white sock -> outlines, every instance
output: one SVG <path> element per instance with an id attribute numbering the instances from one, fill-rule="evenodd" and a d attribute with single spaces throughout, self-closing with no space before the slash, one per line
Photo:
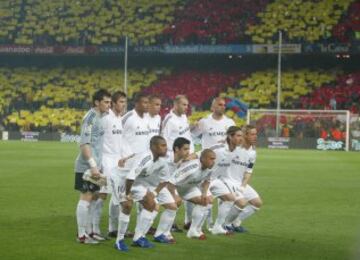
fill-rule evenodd
<path id="1" fill-rule="evenodd" d="M 176 216 L 176 210 L 165 209 L 161 215 L 157 229 L 155 233 L 154 237 L 156 237 L 162 234 L 166 235 L 166 233 L 170 230 Z"/>
<path id="2" fill-rule="evenodd" d="M 142 237 L 146 234 L 148 229 L 151 225 L 153 221 L 153 213 L 143 208 L 140 213 L 139 221 L 136 224 L 135 232 L 133 240 L 135 241 Z"/>
<path id="3" fill-rule="evenodd" d="M 151 221 L 145 230 L 144 234 L 142 235 L 145 236 L 151 227 L 158 213 L 158 211 L 154 210 L 152 213 L 152 219 Z"/>
<path id="4" fill-rule="evenodd" d="M 116 241 L 118 241 L 123 240 L 128 227 L 129 222 L 130 218 L 130 215 L 127 215 L 122 212 L 120 212 L 119 217 L 117 235 Z"/>
<path id="5" fill-rule="evenodd" d="M 90 203 L 87 201 L 83 200 L 79 200 L 76 210 L 76 215 L 78 230 L 78 237 L 80 237 L 85 236 L 88 223 L 89 213 L 89 209 Z"/>
<path id="6" fill-rule="evenodd" d="M 233 202 L 229 201 L 221 201 L 223 202 L 219 203 L 218 214 L 217 218 L 215 222 L 214 227 L 221 227 L 224 225 L 225 221 L 226 218 L 233 204 Z"/>
<path id="7" fill-rule="evenodd" d="M 242 221 L 254 214 L 257 210 L 258 210 L 260 209 L 252 205 L 247 205 L 240 214 L 239 217 L 241 221 Z"/>
<path id="8" fill-rule="evenodd" d="M 192 215 L 192 211 L 194 206 L 194 204 L 188 201 L 184 201 L 185 213 L 185 224 L 189 223 L 190 222 L 191 222 Z"/>
<path id="9" fill-rule="evenodd" d="M 205 219 L 207 207 L 201 206 L 203 205 L 195 205 L 192 212 L 191 226 L 190 227 L 189 232 L 194 231 L 199 232 L 199 230 L 201 230 L 202 225 Z"/>
<path id="10" fill-rule="evenodd" d="M 212 226 L 213 225 L 212 212 L 212 206 L 214 205 L 210 204 L 208 205 L 207 206 L 206 218 L 208 227 Z"/>
<path id="11" fill-rule="evenodd" d="M 238 207 L 238 206 L 234 204 L 230 210 L 227 217 L 226 216 L 225 225 L 230 225 L 239 215 L 243 210 L 243 209 Z"/>
<path id="12" fill-rule="evenodd" d="M 111 197 L 109 204 L 109 228 L 108 226 L 109 232 L 110 232 L 114 231 L 118 229 L 118 225 L 119 211 L 120 206 L 114 203 L 113 199 Z"/>
<path id="13" fill-rule="evenodd" d="M 94 233 L 101 234 L 100 227 L 100 223 L 102 211 L 103 206 L 104 202 L 105 201 L 101 198 L 99 198 L 95 201 L 94 206 L 94 210 L 92 218 L 93 230 Z"/>
<path id="14" fill-rule="evenodd" d="M 89 208 L 88 218 L 86 231 L 88 235 L 89 234 L 93 233 L 93 228 L 92 221 L 95 209 L 95 201 L 92 200 L 90 203 Z"/>
<path id="15" fill-rule="evenodd" d="M 233 226 L 238 227 L 241 225 L 241 220 L 239 215 L 233 222 L 232 221 Z"/>
<path id="16" fill-rule="evenodd" d="M 143 207 L 142 206 L 139 202 L 136 202 L 135 206 L 136 204 L 136 209 L 137 217 L 136 222 L 137 224 L 140 220 L 141 211 Z"/>

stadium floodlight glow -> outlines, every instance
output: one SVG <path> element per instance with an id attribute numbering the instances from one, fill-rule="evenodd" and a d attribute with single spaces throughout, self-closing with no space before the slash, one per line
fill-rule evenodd
<path id="1" fill-rule="evenodd" d="M 296 139 L 297 144 L 289 148 L 303 148 L 325 150 L 342 150 L 349 151 L 350 137 L 350 111 L 346 110 L 301 110 L 283 109 L 279 110 L 275 109 L 248 109 L 247 116 L 247 124 L 251 124 L 256 126 L 258 130 L 260 138 L 267 139 L 282 138 L 286 137 L 290 143 Z M 280 135 L 277 135 L 276 130 L 276 122 L 278 118 L 279 124 Z M 284 130 L 286 127 L 288 135 L 284 134 Z"/>

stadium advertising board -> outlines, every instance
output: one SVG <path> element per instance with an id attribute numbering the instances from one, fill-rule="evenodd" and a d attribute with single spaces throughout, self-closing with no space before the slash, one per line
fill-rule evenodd
<path id="1" fill-rule="evenodd" d="M 321 150 L 343 150 L 345 149 L 344 142 L 342 141 L 326 140 L 322 138 L 318 138 L 320 139 L 317 139 L 317 144 L 316 149 Z"/>
<path id="2" fill-rule="evenodd" d="M 279 46 L 275 44 L 254 44 L 256 45 L 252 45 L 252 53 L 259 54 L 273 54 L 278 53 L 279 49 Z M 298 54 L 301 53 L 301 44 L 282 44 L 282 53 L 294 54 Z"/>
<path id="3" fill-rule="evenodd" d="M 39 139 L 39 135 L 40 133 L 38 132 L 24 131 L 22 132 L 21 133 L 21 140 L 24 141 L 38 141 Z"/>
<path id="4" fill-rule="evenodd" d="M 289 144 L 290 138 L 284 137 L 269 137 L 268 140 L 268 148 L 275 149 L 289 149 Z"/>

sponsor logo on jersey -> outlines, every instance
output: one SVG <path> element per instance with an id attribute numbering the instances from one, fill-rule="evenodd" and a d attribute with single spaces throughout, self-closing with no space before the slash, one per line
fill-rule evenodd
<path id="1" fill-rule="evenodd" d="M 183 135 L 187 132 L 190 131 L 190 127 L 188 125 L 186 128 L 180 131 L 179 130 L 179 135 Z"/>

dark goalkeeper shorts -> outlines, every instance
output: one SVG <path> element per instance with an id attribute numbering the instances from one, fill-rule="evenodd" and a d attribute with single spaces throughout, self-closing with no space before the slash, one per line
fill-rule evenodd
<path id="1" fill-rule="evenodd" d="M 99 186 L 88 181 L 83 180 L 83 178 L 82 178 L 84 173 L 80 172 L 76 172 L 75 175 L 75 190 L 77 190 L 83 193 L 88 192 L 96 192 L 100 190 L 100 188 Z"/>

